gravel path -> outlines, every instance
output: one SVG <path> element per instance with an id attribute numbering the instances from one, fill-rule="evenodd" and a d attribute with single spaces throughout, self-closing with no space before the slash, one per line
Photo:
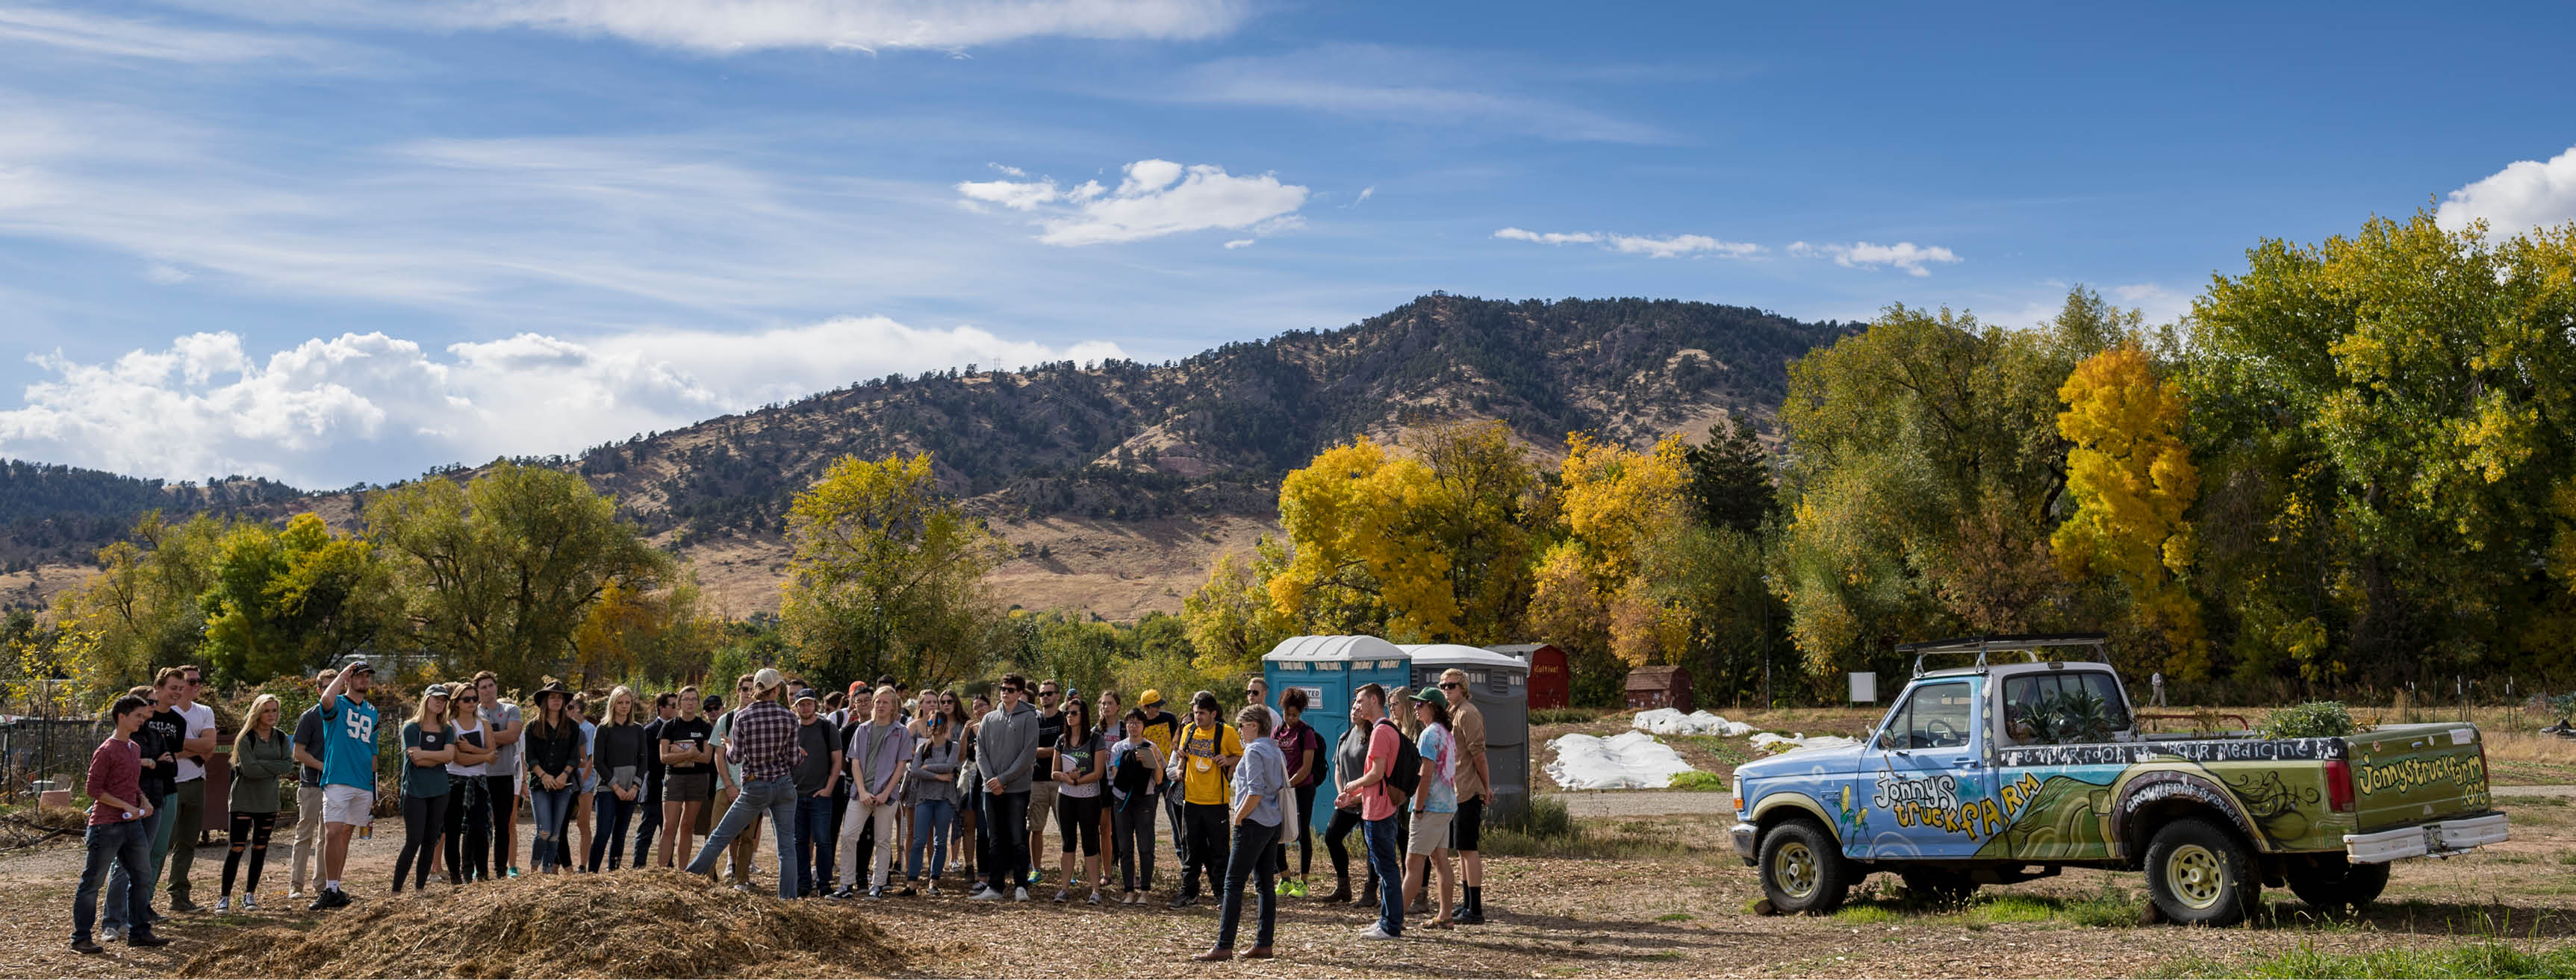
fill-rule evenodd
<path id="1" fill-rule="evenodd" d="M 1720 792 L 1657 790 L 1601 790 L 1584 792 L 1561 792 L 1548 795 L 1565 803 L 1570 815 L 1583 818 L 1610 818 L 1700 814 L 1723 815 L 1730 811 L 1731 795 Z"/>

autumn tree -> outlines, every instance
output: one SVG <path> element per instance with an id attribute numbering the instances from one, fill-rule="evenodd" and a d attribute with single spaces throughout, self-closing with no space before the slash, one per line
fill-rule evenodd
<path id="1" fill-rule="evenodd" d="M 1454 559 L 1437 545 L 1427 516 L 1440 492 L 1430 468 L 1417 460 L 1390 454 L 1386 448 L 1364 437 L 1319 453 L 1307 466 L 1287 473 L 1279 493 L 1281 521 L 1290 560 L 1268 583 L 1276 608 L 1296 621 L 1322 625 L 1312 632 L 1374 633 L 1419 641 L 1456 633 L 1460 610 L 1449 582 Z"/>
<path id="2" fill-rule="evenodd" d="M 1248 561 L 1231 550 L 1220 554 L 1205 583 L 1185 598 L 1180 620 L 1187 642 L 1193 650 L 1195 669 L 1217 676 L 1257 670 L 1260 658 L 1293 633 L 1294 621 L 1274 604 L 1267 577 L 1285 562 L 1285 550 L 1266 535 L 1257 545 L 1255 561 Z"/>
<path id="3" fill-rule="evenodd" d="M 213 557 L 230 524 L 202 514 L 173 525 L 153 510 L 138 520 L 128 538 L 100 548 L 95 559 L 102 570 L 55 599 L 55 620 L 70 638 L 63 658 L 79 685 L 98 692 L 118 690 L 151 676 L 157 668 L 190 662 L 198 654 L 205 621 L 201 598 L 212 583 Z"/>
<path id="4" fill-rule="evenodd" d="M 2058 392 L 2067 407 L 2057 418 L 2058 432 L 2070 442 L 2067 466 L 2072 513 L 2050 538 L 2060 567 L 2074 580 L 2106 578 L 2116 583 L 2133 628 L 2124 632 L 2160 648 L 2162 669 L 2188 681 L 2206 680 L 2210 665 L 2198 599 L 2182 582 L 2194 563 L 2193 528 L 2187 517 L 2199 491 L 2198 473 L 2182 434 L 2187 410 L 2178 382 L 2159 379 L 2143 347 L 2129 342 L 2079 363 Z"/>
<path id="5" fill-rule="evenodd" d="M 929 453 L 871 459 L 843 456 L 791 504 L 788 531 L 793 552 L 782 612 L 785 630 L 806 675 L 838 681 L 887 674 L 923 680 L 977 676 L 1000 614 L 983 578 L 1004 559 L 1003 542 L 939 488 Z"/>
<path id="6" fill-rule="evenodd" d="M 1575 684 L 1596 701 L 1634 665 L 1672 662 L 1683 652 L 1692 629 L 1690 608 L 1659 593 L 1647 575 L 1653 550 L 1673 530 L 1696 522 L 1681 439 L 1670 435 L 1643 452 L 1576 432 L 1567 439 L 1568 454 L 1559 471 L 1557 504 L 1562 538 L 1539 558 L 1528 616 L 1533 628 L 1576 655 Z"/>

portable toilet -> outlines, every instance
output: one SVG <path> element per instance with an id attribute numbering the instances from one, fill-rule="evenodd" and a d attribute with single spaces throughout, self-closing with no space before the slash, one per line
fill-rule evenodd
<path id="1" fill-rule="evenodd" d="M 1466 674 L 1468 696 L 1485 721 L 1489 772 L 1494 798 L 1492 817 L 1514 812 L 1528 802 L 1530 770 L 1528 709 L 1530 663 L 1518 657 L 1476 647 L 1448 644 L 1399 647 L 1409 656 L 1412 687 L 1435 687 L 1444 671 L 1455 667 Z"/>
<path id="2" fill-rule="evenodd" d="M 1372 682 L 1390 689 L 1408 684 L 1407 657 L 1401 649 L 1377 636 L 1299 636 L 1282 641 L 1263 658 L 1263 669 L 1274 703 L 1293 687 L 1305 691 L 1309 706 L 1302 718 L 1321 738 L 1329 755 L 1349 726 L 1349 706 L 1357 689 Z M 1329 826 L 1332 809 L 1324 804 L 1331 794 L 1319 790 L 1316 814 L 1307 816 L 1318 830 Z M 1338 776 L 1327 771 L 1323 785 L 1329 787 Z"/>

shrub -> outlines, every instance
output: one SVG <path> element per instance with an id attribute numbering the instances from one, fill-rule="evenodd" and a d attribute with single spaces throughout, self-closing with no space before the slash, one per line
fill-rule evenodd
<path id="1" fill-rule="evenodd" d="M 1715 773 L 1699 771 L 1674 774 L 1669 781 L 1669 788 L 1677 790 L 1717 792 L 1731 791 L 1732 787 L 1730 780 Z"/>
<path id="2" fill-rule="evenodd" d="M 2274 712 L 2257 727 L 2257 735 L 2266 739 L 2315 738 L 2348 736 L 2356 732 L 2356 725 L 2346 706 L 2337 701 L 2310 701 Z"/>
<path id="3" fill-rule="evenodd" d="M 1566 708 L 1550 708 L 1533 710 L 1528 713 L 1529 725 L 1536 726 L 1562 724 L 1587 724 L 1598 720 L 1603 715 L 1599 709 L 1568 707 Z"/>

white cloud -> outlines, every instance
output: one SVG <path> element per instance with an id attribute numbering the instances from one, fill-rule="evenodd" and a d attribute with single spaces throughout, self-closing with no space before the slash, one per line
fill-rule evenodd
<path id="1" fill-rule="evenodd" d="M 1352 201 L 1342 207 L 1346 208 L 1353 207 L 1364 202 L 1372 197 L 1376 189 L 1376 185 L 1369 185 L 1361 190 Z"/>
<path id="2" fill-rule="evenodd" d="M 270 61 L 355 63 L 362 60 L 357 49 L 321 40 L 179 26 L 161 21 L 100 16 L 47 7 L 0 6 L 0 44 L 36 45 L 88 55 L 200 64 L 221 64 Z"/>
<path id="3" fill-rule="evenodd" d="M 53 354 L 31 358 L 48 377 L 25 388 L 21 407 L 0 411 L 0 453 L 177 480 L 242 472 L 315 488 L 396 479 L 441 462 L 566 452 L 645 430 L 664 429 L 869 378 L 975 363 L 990 367 L 1127 356 L 1114 343 L 1086 342 L 1062 346 L 1006 340 L 979 328 L 924 329 L 877 317 L 850 317 L 752 332 L 650 331 L 579 340 L 536 334 L 449 345 L 442 354 L 382 333 L 345 334 L 257 357 L 232 333 L 203 333 L 177 338 L 164 350 L 134 350 L 110 362 L 84 365 Z"/>
<path id="4" fill-rule="evenodd" d="M 1157 159 L 1128 163 L 1118 189 L 1106 192 L 1095 180 L 1065 190 L 1052 178 L 1021 182 L 961 182 L 954 187 L 966 199 L 1028 211 L 1061 202 L 1061 206 L 1047 208 L 1036 222 L 1043 230 L 1037 240 L 1048 244 L 1072 246 L 1140 240 L 1209 229 L 1251 230 L 1255 236 L 1273 235 L 1303 227 L 1303 218 L 1295 213 L 1309 198 L 1308 187 L 1282 183 L 1273 175 L 1236 176 L 1215 165 L 1188 165 Z"/>
<path id="5" fill-rule="evenodd" d="M 2536 228 L 2576 221 L 2576 146 L 2547 161 L 2516 161 L 2496 173 L 2451 192 L 2436 211 L 2436 223 L 2445 230 L 2460 231 L 2476 220 L 2484 219 L 2496 235 L 2512 235 Z"/>
<path id="6" fill-rule="evenodd" d="M 1291 109 L 1428 126 L 1504 131 L 1557 140 L 1656 144 L 1673 142 L 1673 136 L 1659 128 L 1565 103 L 1553 94 L 1526 94 L 1509 91 L 1508 80 L 1532 78 L 1533 68 L 1522 60 L 1363 44 L 1336 44 L 1283 55 L 1220 59 L 1193 68 L 1172 84 L 1117 89 L 1117 96 L 1161 101 L 1214 103 Z"/>
<path id="7" fill-rule="evenodd" d="M 2148 324 L 2165 324 L 2178 322 L 2190 313 L 2193 296 L 2153 283 L 2114 285 L 2109 292 L 2117 305 L 2138 309 Z"/>
<path id="8" fill-rule="evenodd" d="M 1493 233 L 1494 238 L 1550 245 L 1581 244 L 1599 244 L 1609 251 L 1662 259 L 1706 254 L 1724 258 L 1750 258 L 1764 251 L 1758 244 L 1726 241 L 1704 235 L 1692 234 L 1658 237 L 1601 232 L 1537 232 L 1515 227 L 1506 227 Z"/>
<path id="9" fill-rule="evenodd" d="M 607 36 L 641 44 L 713 54 L 729 54 L 779 48 L 811 48 L 873 51 L 890 47 L 945 50 L 1034 38 L 1185 40 L 1215 37 L 1229 32 L 1249 15 L 1244 0 L 252 0 L 177 0 L 229 15 L 372 28 L 427 30 L 537 30 L 580 37 Z"/>
<path id="10" fill-rule="evenodd" d="M 1224 249 L 1232 250 L 1249 247 L 1255 244 L 1257 239 L 1241 239 L 1229 240 L 1223 244 Z"/>
<path id="11" fill-rule="evenodd" d="M 1789 255 L 1801 257 L 1830 256 L 1838 266 L 1873 269 L 1884 265 L 1897 267 L 1916 277 L 1929 277 L 1928 263 L 1957 263 L 1963 260 L 1945 246 L 1919 246 L 1909 241 L 1883 246 L 1864 241 L 1848 245 L 1836 244 L 1816 245 L 1801 241 L 1791 244 L 1787 250 Z"/>

